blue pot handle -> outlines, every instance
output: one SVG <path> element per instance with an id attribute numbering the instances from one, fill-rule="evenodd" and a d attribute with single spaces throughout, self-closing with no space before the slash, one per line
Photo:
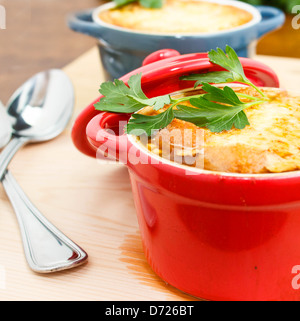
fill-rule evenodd
<path id="1" fill-rule="evenodd" d="M 94 9 L 90 9 L 86 10 L 74 13 L 68 15 L 67 19 L 67 23 L 70 29 L 77 32 L 94 37 L 98 39 L 103 35 L 103 28 L 99 25 L 94 22 L 92 17 Z"/>
<path id="2" fill-rule="evenodd" d="M 267 33 L 279 28 L 280 27 L 284 24 L 285 20 L 285 15 L 283 11 L 274 7 L 268 6 L 257 6 L 256 8 L 258 9 L 262 16 L 262 20 L 258 25 L 258 32 L 259 38 Z"/>

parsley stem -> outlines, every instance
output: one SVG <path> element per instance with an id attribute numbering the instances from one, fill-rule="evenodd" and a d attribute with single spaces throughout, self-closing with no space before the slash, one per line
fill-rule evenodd
<path id="1" fill-rule="evenodd" d="M 252 87 L 261 94 L 262 97 L 266 97 L 266 96 L 256 85 L 255 86 L 252 82 L 248 81 L 245 83 Z"/>
<path id="2" fill-rule="evenodd" d="M 259 100 L 260 102 L 261 98 L 256 97 L 241 93 L 236 93 L 237 95 L 238 96 L 242 98 L 246 98 L 250 100 L 257 101 Z M 265 96 L 266 97 L 265 99 L 267 102 L 268 98 Z"/>
<path id="3" fill-rule="evenodd" d="M 179 103 L 182 102 L 187 101 L 191 100 L 190 99 L 203 97 L 206 94 L 202 94 L 198 95 L 187 96 L 177 99 L 171 99 L 172 107 L 173 107 Z"/>
<path id="4" fill-rule="evenodd" d="M 246 106 L 242 109 L 246 109 L 255 105 L 257 105 L 261 103 L 263 103 L 266 101 L 264 100 L 258 100 L 256 101 L 250 102 L 245 104 L 244 106 Z"/>
<path id="5" fill-rule="evenodd" d="M 189 101 L 190 99 L 203 97 L 206 94 L 200 94 L 198 95 L 187 96 L 177 99 L 171 99 L 171 106 L 169 107 L 174 107 L 178 104 L 182 102 Z M 265 99 L 266 100 L 261 100 L 261 98 L 256 97 L 241 93 L 236 93 L 238 97 L 246 98 L 250 100 L 254 101 L 254 103 L 261 103 L 267 100 L 267 98 L 257 87 L 257 89 Z"/>

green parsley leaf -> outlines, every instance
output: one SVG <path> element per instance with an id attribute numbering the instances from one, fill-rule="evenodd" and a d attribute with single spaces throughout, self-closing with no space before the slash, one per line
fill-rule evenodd
<path id="1" fill-rule="evenodd" d="M 210 101 L 222 103 L 232 105 L 238 105 L 242 104 L 242 103 L 234 90 L 230 87 L 226 86 L 222 89 L 211 85 L 207 83 L 204 83 L 202 89 L 208 93 L 204 95 L 203 98 Z"/>
<path id="2" fill-rule="evenodd" d="M 267 97 L 255 97 L 241 93 L 237 93 L 230 87 L 219 88 L 208 83 L 227 82 L 237 81 L 246 83 L 260 91 L 259 89 L 246 78 L 242 65 L 233 49 L 227 46 L 226 53 L 219 49 L 210 51 L 210 59 L 224 68 L 228 68 L 228 71 L 216 72 L 209 73 L 202 75 L 192 75 L 184 78 L 187 80 L 201 80 L 202 88 L 205 93 L 191 96 L 187 96 L 173 99 L 170 95 L 166 95 L 148 98 L 144 93 L 141 86 L 141 74 L 132 75 L 128 82 L 128 87 L 122 80 L 116 80 L 113 82 L 106 82 L 101 85 L 99 92 L 104 96 L 99 102 L 94 105 L 96 109 L 102 111 L 133 114 L 126 128 L 127 133 L 133 134 L 139 136 L 143 134 L 151 136 L 154 131 L 167 127 L 175 117 L 176 118 L 190 122 L 200 127 L 205 127 L 214 132 L 220 132 L 224 130 L 229 130 L 233 128 L 242 129 L 250 124 L 244 109 L 257 104 L 267 101 Z M 152 117 L 135 113 L 146 106 L 151 106 L 155 110 L 161 109 L 166 105 L 170 105 L 168 109 Z M 194 107 L 179 105 L 185 101 L 189 101 Z M 239 97 L 247 98 L 247 103 L 242 102 Z"/>
<path id="3" fill-rule="evenodd" d="M 210 131 L 219 133 L 225 130 L 227 131 L 232 129 L 234 127 L 238 129 L 244 129 L 249 123 L 248 119 L 246 115 L 243 110 L 248 106 L 242 103 L 241 105 L 229 106 L 224 105 L 215 103 L 207 100 L 201 97 L 198 102 L 194 101 L 191 103 L 196 107 L 200 108 L 205 111 L 207 122 L 205 125 Z"/>
<path id="4" fill-rule="evenodd" d="M 196 80 L 197 81 L 194 86 L 194 88 L 195 88 L 204 83 L 212 83 L 217 84 L 224 83 L 233 82 L 233 76 L 231 72 L 225 71 L 218 71 L 214 72 L 211 72 L 203 74 L 194 74 L 187 76 L 182 77 L 179 79 L 183 80 L 192 81 Z"/>
<path id="5" fill-rule="evenodd" d="M 243 67 L 236 52 L 229 46 L 226 46 L 226 54 L 223 50 L 219 48 L 215 51 L 216 50 L 211 50 L 209 53 L 209 58 L 211 62 L 222 67 L 227 70 L 231 72 L 233 77 L 233 81 L 242 82 L 249 82 L 245 75 Z"/>
<path id="6" fill-rule="evenodd" d="M 241 102 L 239 98 L 232 88 L 226 87 L 223 89 L 215 87 L 205 83 L 203 89 L 208 93 L 202 97 L 190 99 L 190 103 L 196 108 L 180 105 L 179 104 L 174 112 L 175 118 L 190 122 L 200 127 L 207 127 L 210 131 L 218 133 L 224 130 L 229 130 L 234 127 L 238 129 L 243 129 L 248 125 L 250 125 L 249 121 L 244 111 L 244 109 L 262 101 L 257 101 L 246 103 Z"/>
<path id="7" fill-rule="evenodd" d="M 173 108 L 169 107 L 167 110 L 161 113 L 154 116 L 148 116 L 140 114 L 133 114 L 127 125 L 126 130 L 127 133 L 133 135 L 140 136 L 144 134 L 151 136 L 154 132 L 158 130 L 166 127 L 173 121 L 174 115 Z"/>
<path id="8" fill-rule="evenodd" d="M 243 109 L 248 106 L 240 106 L 230 107 L 210 102 L 202 98 L 199 98 L 198 105 L 199 109 L 186 106 L 178 105 L 178 110 L 174 111 L 174 116 L 179 119 L 190 122 L 194 124 L 199 127 L 204 127 L 208 128 L 212 132 L 218 133 L 226 130 L 230 130 L 234 127 L 238 129 L 244 129 L 248 125 L 250 125 L 247 117 Z"/>
<path id="9" fill-rule="evenodd" d="M 178 119 L 186 121 L 194 124 L 199 127 L 206 127 L 209 122 L 209 115 L 208 115 L 206 110 L 202 109 L 199 109 L 191 107 L 184 105 L 177 105 L 175 110 L 174 111 L 174 117 Z"/>
<path id="10" fill-rule="evenodd" d="M 141 85 L 141 79 L 142 73 L 131 76 L 128 82 L 128 86 L 127 87 L 123 81 L 117 79 L 113 82 L 108 81 L 102 84 L 99 91 L 104 97 L 97 103 L 95 105 L 96 110 L 105 111 L 115 112 L 120 113 L 133 113 L 137 111 L 146 106 L 153 106 L 157 110 L 163 108 L 165 104 L 170 104 L 170 96 L 168 95 L 155 97 L 155 98 L 148 99 L 142 90 Z"/>
<path id="11" fill-rule="evenodd" d="M 182 80 L 198 80 L 195 84 L 195 88 L 199 85 L 206 83 L 211 83 L 218 84 L 223 83 L 238 82 L 246 84 L 253 87 L 256 90 L 263 96 L 265 96 L 260 89 L 247 79 L 242 65 L 236 52 L 230 46 L 226 46 L 226 52 L 219 48 L 216 50 L 211 50 L 208 55 L 211 62 L 227 70 L 228 71 L 221 71 L 213 72 L 202 74 L 196 74 L 179 78 Z"/>
<path id="12" fill-rule="evenodd" d="M 170 104 L 171 100 L 171 99 L 169 95 L 154 97 L 156 98 L 145 99 L 141 99 L 137 97 L 134 97 L 130 95 L 129 97 L 133 98 L 135 101 L 139 102 L 145 106 L 152 106 L 154 110 L 158 110 L 163 108 L 166 104 Z"/>

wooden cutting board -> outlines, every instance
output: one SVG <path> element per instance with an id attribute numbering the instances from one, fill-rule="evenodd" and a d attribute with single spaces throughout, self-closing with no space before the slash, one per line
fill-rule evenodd
<path id="1" fill-rule="evenodd" d="M 49 220 L 89 253 L 89 261 L 83 266 L 70 270 L 47 275 L 36 274 L 29 269 L 25 260 L 18 225 L 14 213 L 2 187 L 0 187 L 0 301 L 11 300 L 115 300 L 174 300 L 178 301 L 197 300 L 168 285 L 151 270 L 144 256 L 127 170 L 122 164 L 100 164 L 94 159 L 84 156 L 75 149 L 70 138 L 72 122 L 63 134 L 51 142 L 26 146 L 16 155 L 10 166 L 10 170 L 31 200 Z M 76 107 L 73 117 L 73 121 L 81 110 L 98 96 L 98 88 L 104 77 L 101 67 L 97 48 L 94 48 L 64 68 L 74 84 L 76 95 Z M 283 87 L 293 90 L 298 90 L 300 79 L 300 60 L 262 56 L 258 56 L 257 59 L 267 64 L 278 73 Z"/>

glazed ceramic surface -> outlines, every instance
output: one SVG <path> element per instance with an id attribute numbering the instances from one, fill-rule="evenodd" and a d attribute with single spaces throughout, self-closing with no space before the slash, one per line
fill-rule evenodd
<path id="1" fill-rule="evenodd" d="M 210 300 L 300 300 L 300 293 L 297 289 L 297 276 L 300 259 L 300 229 L 300 172 L 279 174 L 251 175 L 220 173 L 194 169 L 167 161 L 152 154 L 138 144 L 134 138 L 117 131 L 120 121 L 126 122 L 131 115 L 96 112 L 93 105 L 102 97 L 98 98 L 80 114 L 73 127 L 72 136 L 75 146 L 86 155 L 99 158 L 109 155 L 109 159 L 115 159 L 125 163 L 129 171 L 134 199 L 146 257 L 153 270 L 168 283 L 185 292 L 197 297 Z M 180 81 L 178 77 L 194 72 L 204 72 L 216 70 L 205 54 L 180 55 L 176 52 L 167 50 L 154 53 L 145 60 L 143 67 L 123 77 L 125 84 L 132 74 L 142 72 L 142 88 L 148 97 L 174 92 L 192 86 L 191 83 Z M 258 86 L 279 88 L 277 75 L 267 66 L 246 58 L 241 59 L 246 75 Z"/>
<path id="2" fill-rule="evenodd" d="M 101 21 L 98 17 L 99 12 L 113 7 L 114 5 L 110 3 L 103 5 L 98 8 L 75 13 L 69 16 L 68 21 L 69 27 L 73 30 L 93 37 L 98 40 L 100 55 L 104 69 L 107 74 L 107 79 L 116 79 L 139 67 L 142 63 L 146 56 L 155 51 L 166 48 L 178 50 L 181 54 L 201 52 L 206 52 L 217 47 L 224 49 L 228 45 L 234 48 L 240 57 L 249 57 L 255 50 L 256 41 L 264 35 L 280 27 L 285 22 L 285 16 L 283 12 L 273 7 L 263 6 L 259 6 L 255 7 L 239 1 L 225 0 L 207 0 L 209 1 L 236 6 L 248 11 L 253 15 L 253 20 L 242 26 L 230 30 L 211 33 L 184 35 L 152 34 L 141 33 L 107 24 Z"/>

